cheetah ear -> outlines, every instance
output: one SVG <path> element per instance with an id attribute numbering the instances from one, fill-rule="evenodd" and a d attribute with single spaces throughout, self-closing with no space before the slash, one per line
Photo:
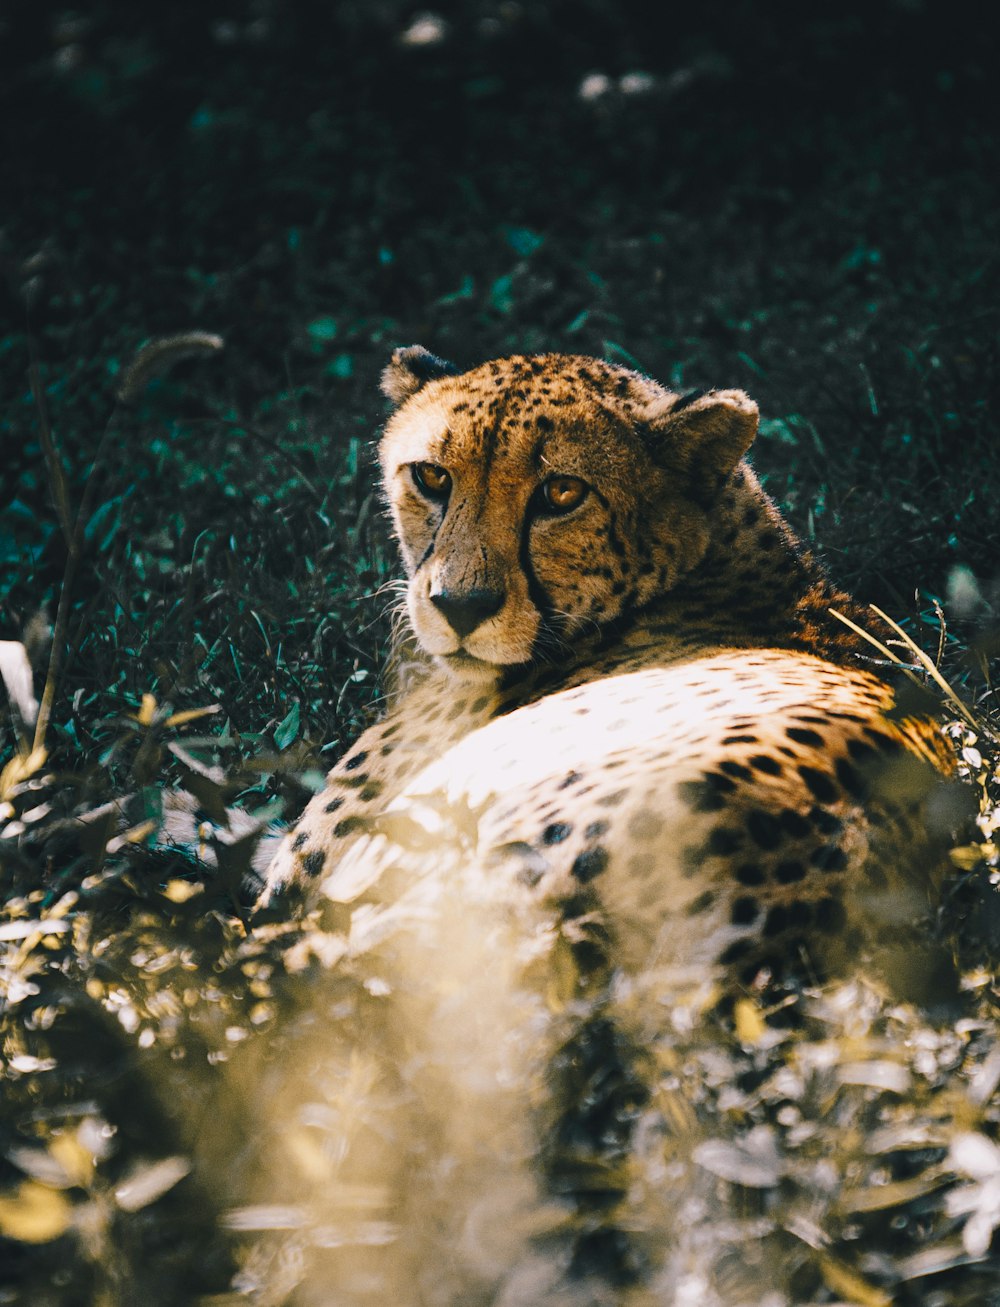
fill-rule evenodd
<path id="1" fill-rule="evenodd" d="M 457 375 L 460 369 L 453 364 L 434 355 L 420 345 L 394 349 L 389 363 L 382 373 L 380 387 L 383 394 L 396 405 L 400 405 L 430 381 L 444 376 Z"/>
<path id="2" fill-rule="evenodd" d="M 659 411 L 647 418 L 653 456 L 659 464 L 681 478 L 689 494 L 699 503 L 708 506 L 751 444 L 757 432 L 759 411 L 755 402 L 739 389 L 692 393 L 681 397 L 670 396 Z"/>

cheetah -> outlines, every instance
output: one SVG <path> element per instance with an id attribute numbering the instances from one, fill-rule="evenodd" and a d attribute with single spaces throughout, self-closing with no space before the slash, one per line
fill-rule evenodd
<path id="1" fill-rule="evenodd" d="M 343 1145 L 358 1174 L 386 1181 L 401 1232 L 372 1302 L 619 1302 L 564 1288 L 595 1274 L 586 1250 L 617 1248 L 613 1214 L 627 1186 L 606 1177 L 627 1160 L 642 1075 L 601 1116 L 583 1066 L 632 1066 L 669 989 L 719 974 L 738 985 L 764 964 L 806 957 L 811 974 L 855 960 L 860 950 L 906 958 L 916 946 L 943 856 L 935 789 L 953 770 L 942 736 L 923 706 L 906 703 L 870 664 L 868 645 L 830 611 L 865 620 L 786 525 L 744 457 L 757 431 L 758 407 L 739 389 L 676 394 L 643 375 L 593 358 L 556 354 L 506 357 L 463 372 L 417 346 L 396 350 L 381 383 L 394 408 L 379 445 L 383 486 L 406 573 L 407 638 L 387 713 L 345 753 L 269 865 L 262 901 L 273 906 L 288 892 L 331 909 L 347 961 L 374 958 L 373 991 L 385 996 L 391 1053 L 419 1107 L 382 1135 L 408 1141 L 402 1160 L 357 1128 Z M 539 1209 L 573 1209 L 572 1254 L 532 1280 Z M 601 1136 L 586 1167 L 579 1161 L 581 1121 Z M 556 1109 L 554 1079 L 591 1105 Z M 453 1170 L 438 1174 L 427 1159 L 443 1148 Z"/>
<path id="2" fill-rule="evenodd" d="M 367 892 L 407 843 L 462 833 L 472 858 L 549 902 L 580 896 L 600 902 L 622 962 L 667 950 L 686 965 L 732 964 L 799 933 L 824 941 L 821 951 L 906 917 L 924 901 L 937 853 L 918 818 L 934 774 L 951 772 L 950 754 L 928 715 L 901 710 L 889 685 L 865 665 L 867 648 L 830 610 L 863 620 L 850 597 L 835 590 L 777 512 L 744 457 L 757 429 L 758 407 L 740 390 L 676 395 L 642 375 L 595 359 L 557 354 L 492 361 L 463 374 L 418 346 L 397 350 L 383 376 L 383 392 L 397 406 L 380 443 L 384 487 L 407 575 L 407 615 L 423 666 L 409 668 L 410 687 L 339 761 L 268 869 L 266 896 L 294 884 L 337 896 Z"/>

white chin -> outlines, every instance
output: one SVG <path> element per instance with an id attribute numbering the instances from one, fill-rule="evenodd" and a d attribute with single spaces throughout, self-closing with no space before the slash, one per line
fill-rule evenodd
<path id="1" fill-rule="evenodd" d="M 436 662 L 457 679 L 476 682 L 491 682 L 496 680 L 503 670 L 501 666 L 481 660 L 464 652 L 460 651 L 449 655 L 435 655 Z"/>

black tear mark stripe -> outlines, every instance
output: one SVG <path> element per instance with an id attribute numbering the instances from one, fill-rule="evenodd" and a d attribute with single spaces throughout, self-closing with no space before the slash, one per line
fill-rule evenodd
<path id="1" fill-rule="evenodd" d="M 519 550 L 519 562 L 526 581 L 529 598 L 539 613 L 540 619 L 536 647 L 532 652 L 532 658 L 536 655 L 539 642 L 546 626 L 552 627 L 556 626 L 554 606 L 549 595 L 538 579 L 533 567 L 531 559 L 530 541 L 532 522 L 531 514 L 526 512 L 522 522 Z"/>
<path id="2" fill-rule="evenodd" d="M 430 542 L 427 548 L 414 569 L 414 576 L 432 556 L 435 550 L 438 535 L 446 514 L 442 512 L 433 531 Z"/>

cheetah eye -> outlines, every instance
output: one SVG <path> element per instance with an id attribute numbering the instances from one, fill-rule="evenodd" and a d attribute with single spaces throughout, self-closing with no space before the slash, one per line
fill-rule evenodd
<path id="1" fill-rule="evenodd" d="M 450 473 L 442 466 L 429 462 L 421 462 L 410 465 L 413 479 L 418 489 L 431 499 L 442 501 L 447 498 L 451 488 L 452 480 Z"/>
<path id="2" fill-rule="evenodd" d="M 588 495 L 590 488 L 587 483 L 579 478 L 570 476 L 555 476 L 548 479 L 542 486 L 542 495 L 545 507 L 550 512 L 556 514 L 568 513 L 580 505 Z"/>

